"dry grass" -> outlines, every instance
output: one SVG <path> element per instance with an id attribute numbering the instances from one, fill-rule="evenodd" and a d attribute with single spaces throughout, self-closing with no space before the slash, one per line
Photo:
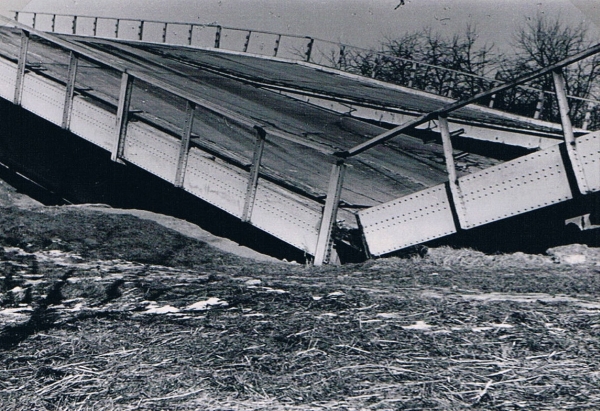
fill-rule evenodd
<path id="1" fill-rule="evenodd" d="M 6 410 L 164 410 L 233 410 L 502 409 L 600 409 L 600 299 L 598 295 L 599 265 L 592 259 L 581 265 L 556 264 L 550 257 L 521 255 L 489 256 L 467 250 L 437 249 L 424 258 L 375 260 L 364 264 L 316 269 L 295 265 L 258 263 L 222 254 L 161 228 L 126 217 L 51 213 L 53 223 L 48 225 L 48 213 L 21 212 L 0 222 L 0 241 L 6 248 L 2 260 L 1 308 L 22 308 L 21 317 L 0 314 L 0 401 Z M 220 303 L 201 311 L 190 310 L 190 305 L 211 299 Z M 102 248 L 93 245 L 96 238 L 103 238 Z M 126 241 L 118 231 L 129 233 Z M 92 221 L 96 231 L 86 228 Z"/>

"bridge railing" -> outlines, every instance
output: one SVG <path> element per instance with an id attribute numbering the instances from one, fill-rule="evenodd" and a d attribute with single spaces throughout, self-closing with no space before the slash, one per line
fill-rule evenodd
<path id="1" fill-rule="evenodd" d="M 32 12 L 15 12 L 15 20 L 47 32 L 150 42 L 207 48 L 215 48 L 244 53 L 248 53 L 307 62 L 452 98 L 459 100 L 501 84 L 501 80 L 396 56 L 386 53 L 313 37 L 258 30 L 229 27 L 216 24 L 207 24 L 139 19 L 126 19 L 80 15 Z M 557 104 L 552 91 L 540 89 L 521 83 L 509 92 L 497 93 L 475 103 L 538 119 L 557 121 L 559 114 L 555 108 Z M 574 120 L 581 129 L 586 130 L 591 124 L 600 125 L 600 101 L 567 94 Z"/>

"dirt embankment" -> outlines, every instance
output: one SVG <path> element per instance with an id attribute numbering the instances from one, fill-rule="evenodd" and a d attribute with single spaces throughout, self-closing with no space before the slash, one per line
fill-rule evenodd
<path id="1" fill-rule="evenodd" d="M 556 249 L 543 256 L 519 254 L 489 256 L 468 250 L 434 249 L 425 257 L 381 259 L 357 265 L 318 268 L 253 260 L 226 253 L 164 226 L 152 221 L 110 211 L 80 207 L 50 208 L 38 206 L 10 191 L 0 192 L 0 403 L 5 410 L 138 409 L 220 410 L 393 409 L 600 409 L 600 257 L 597 249 L 578 246 Z M 192 229 L 184 223 L 170 220 L 175 227 Z"/>

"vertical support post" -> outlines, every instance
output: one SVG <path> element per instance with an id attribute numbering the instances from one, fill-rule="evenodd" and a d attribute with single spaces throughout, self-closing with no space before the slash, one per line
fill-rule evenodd
<path id="1" fill-rule="evenodd" d="M 118 38 L 120 22 L 120 19 L 116 19 L 115 30 L 115 38 Z"/>
<path id="2" fill-rule="evenodd" d="M 305 54 L 306 58 L 305 60 L 306 62 L 310 62 L 311 57 L 314 44 L 314 38 L 306 37 L 310 40 L 309 41 L 307 45 L 307 49 Z"/>
<path id="3" fill-rule="evenodd" d="M 194 25 L 192 24 L 191 23 L 188 32 L 188 45 L 192 46 L 193 32 Z"/>
<path id="4" fill-rule="evenodd" d="M 37 13 L 33 13 L 32 22 L 32 26 L 35 30 L 36 26 Z"/>
<path id="5" fill-rule="evenodd" d="M 168 23 L 164 23 L 163 25 L 162 36 L 162 43 L 166 43 L 167 35 Z"/>
<path id="6" fill-rule="evenodd" d="M 244 207 L 241 220 L 244 222 L 250 222 L 256 195 L 259 175 L 266 137 L 266 131 L 261 127 L 255 125 L 256 139 L 252 164 L 250 171 Z"/>
<path id="7" fill-rule="evenodd" d="M 569 108 L 564 78 L 562 72 L 562 68 L 552 72 L 560 116 L 564 138 L 569 160 L 575 176 L 580 193 L 585 194 L 589 192 L 589 187 L 587 183 L 584 171 L 583 172 L 582 162 L 577 149 L 577 142 L 574 136 L 572 124 L 569 115 Z"/>
<path id="8" fill-rule="evenodd" d="M 417 62 L 413 62 L 412 66 L 411 67 L 411 73 L 408 85 L 409 88 L 411 88 L 414 86 L 414 82 L 416 77 L 417 68 L 418 68 Z"/>
<path id="9" fill-rule="evenodd" d="M 376 77 L 378 68 L 379 68 L 380 62 L 379 56 L 378 55 L 375 59 L 373 68 L 372 69 L 371 76 L 369 77 L 374 78 Z"/>
<path id="10" fill-rule="evenodd" d="M 490 100 L 488 106 L 489 108 L 493 108 L 495 104 L 496 97 L 497 97 L 496 93 L 495 93 L 491 95 Z M 496 85 L 495 81 L 494 83 L 493 81 L 490 86 L 491 89 L 493 89 Z"/>
<path id="11" fill-rule="evenodd" d="M 582 125 L 582 130 L 587 130 L 589 126 L 589 124 L 591 120 L 591 115 L 594 108 L 594 105 L 590 102 L 591 103 L 587 103 L 584 118 Z"/>
<path id="12" fill-rule="evenodd" d="M 340 45 L 338 63 L 338 68 L 342 68 L 345 67 L 345 45 Z"/>
<path id="13" fill-rule="evenodd" d="M 221 36 L 222 28 L 221 26 L 217 26 L 216 28 L 215 39 L 214 48 L 220 48 Z"/>
<path id="14" fill-rule="evenodd" d="M 14 18 L 14 20 L 18 22 L 19 16 L 19 12 L 17 11 L 15 11 Z"/>
<path id="15" fill-rule="evenodd" d="M 453 97 L 453 92 L 456 84 L 457 72 L 455 71 L 453 71 L 451 77 L 447 92 L 446 91 L 446 96 L 449 97 Z"/>
<path id="16" fill-rule="evenodd" d="M 78 65 L 78 56 L 72 50 L 70 53 L 70 60 L 68 72 L 68 78 L 66 86 L 66 90 L 64 106 L 63 110 L 62 129 L 69 129 L 70 125 L 71 116 L 72 108 Z"/>
<path id="17" fill-rule="evenodd" d="M 133 85 L 133 79 L 127 72 L 123 72 L 121 80 L 120 92 L 116 116 L 115 141 L 111 155 L 111 161 L 119 161 L 123 154 L 129 116 L 129 110 Z"/>
<path id="18" fill-rule="evenodd" d="M 182 136 L 179 156 L 175 179 L 175 187 L 182 187 L 185 175 L 189 150 L 190 142 L 194 119 L 195 109 L 196 105 L 192 102 L 188 101 L 186 103 L 186 114 L 184 126 L 182 130 Z"/>
<path id="19" fill-rule="evenodd" d="M 28 31 L 22 30 L 21 37 L 21 45 L 18 64 L 17 75 L 15 87 L 14 99 L 13 103 L 20 106 L 21 102 L 25 72 L 27 56 L 30 34 Z"/>
<path id="20" fill-rule="evenodd" d="M 93 21 L 93 35 L 95 38 L 97 34 L 98 18 L 98 17 L 95 17 Z"/>
<path id="21" fill-rule="evenodd" d="M 143 20 L 141 20 L 140 23 L 138 30 L 138 40 L 141 41 L 143 40 L 144 27 L 145 21 Z"/>
<path id="22" fill-rule="evenodd" d="M 336 221 L 338 208 L 340 200 L 346 166 L 343 160 L 338 159 L 332 167 L 329 183 L 327 196 L 319 231 L 314 259 L 314 265 L 319 266 L 329 262 L 331 252 L 332 242 L 331 236 L 333 227 Z"/>
<path id="23" fill-rule="evenodd" d="M 540 90 L 538 96 L 538 100 L 536 106 L 536 107 L 533 118 L 535 119 L 539 119 L 542 113 L 544 105 L 545 98 L 545 94 L 544 90 Z"/>
<path id="24" fill-rule="evenodd" d="M 280 34 L 279 33 L 275 41 L 275 44 L 273 57 L 275 57 L 277 56 L 280 44 L 282 35 Z"/>
<path id="25" fill-rule="evenodd" d="M 77 16 L 73 16 L 72 25 L 72 33 L 74 36 L 77 32 Z"/>
<path id="26" fill-rule="evenodd" d="M 245 44 L 244 42 L 243 52 L 247 52 L 252 31 L 249 30 L 245 38 Z"/>
<path id="27" fill-rule="evenodd" d="M 51 22 L 51 32 L 53 33 L 55 32 L 56 22 L 56 14 L 53 14 Z"/>
<path id="28" fill-rule="evenodd" d="M 453 150 L 447 117 L 441 114 L 438 118 L 438 122 L 443 145 L 444 154 L 452 199 L 460 225 L 462 226 L 466 226 L 466 210 L 464 206 L 462 191 L 460 187 L 453 154 Z"/>

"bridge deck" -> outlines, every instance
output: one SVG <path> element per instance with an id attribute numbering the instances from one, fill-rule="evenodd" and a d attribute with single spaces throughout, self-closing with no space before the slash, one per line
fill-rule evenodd
<path id="1" fill-rule="evenodd" d="M 442 98 L 369 82 L 291 62 L 188 48 L 67 36 L 66 48 L 86 50 L 88 58 L 79 56 L 74 84 L 76 89 L 69 108 L 69 67 L 73 67 L 72 54 L 49 37 L 44 41 L 32 35 L 27 48 L 26 72 L 20 79 L 19 64 L 22 37 L 19 30 L 4 28 L 0 30 L 0 95 L 111 152 L 114 158 L 139 166 L 312 255 L 317 251 L 325 197 L 331 196 L 330 171 L 335 160 L 331 153 L 347 150 L 384 131 L 379 127 L 263 88 L 284 87 L 392 106 L 410 111 L 427 112 L 447 102 Z M 448 180 L 443 146 L 412 135 L 402 134 L 386 144 L 381 144 L 346 162 L 347 170 L 340 199 L 339 218 L 347 228 L 357 228 L 357 216 L 371 252 L 378 255 L 434 238 L 572 198 L 571 188 L 559 149 L 553 143 L 541 154 L 501 164 L 499 160 L 455 150 L 459 182 L 465 187 L 463 206 L 453 205 L 445 185 Z M 469 105 L 451 114 L 462 121 L 498 125 L 552 136 L 560 128 Z M 582 145 L 588 158 L 584 172 L 593 175 L 596 166 L 598 135 L 591 136 Z M 256 125 L 267 134 L 262 158 L 255 130 Z M 552 170 L 552 175 L 532 178 L 537 168 Z M 525 199 L 512 206 L 506 197 L 516 194 Z M 125 72 L 138 73 L 129 89 Z M 191 113 L 191 147 L 185 142 Z M 253 165 L 260 164 L 258 180 L 253 181 Z M 124 122 L 119 110 L 126 109 Z M 595 182 L 591 191 L 599 190 Z M 528 197 L 532 189 L 537 195 Z"/>

